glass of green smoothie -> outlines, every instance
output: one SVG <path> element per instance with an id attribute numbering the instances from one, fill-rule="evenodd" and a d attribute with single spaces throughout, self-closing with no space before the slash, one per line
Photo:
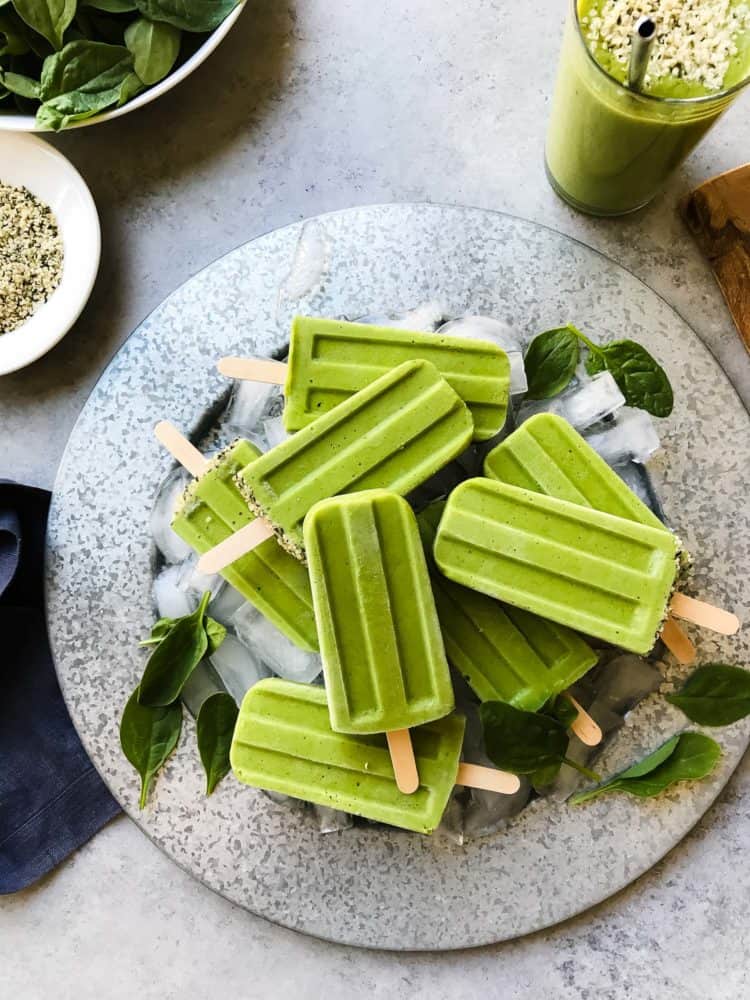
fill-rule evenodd
<path id="1" fill-rule="evenodd" d="M 634 0 L 570 0 L 546 145 L 546 170 L 555 191 L 579 211 L 610 217 L 634 211 L 646 205 L 750 80 L 750 0 L 654 0 L 648 4 Z M 635 23 L 641 15 L 653 18 L 657 27 L 645 78 L 637 91 L 627 85 L 631 38 Z"/>

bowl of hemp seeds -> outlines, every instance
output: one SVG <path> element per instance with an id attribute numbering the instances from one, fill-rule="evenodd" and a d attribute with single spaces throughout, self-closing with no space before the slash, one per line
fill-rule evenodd
<path id="1" fill-rule="evenodd" d="M 9 133 L 0 135 L 0 376 L 23 368 L 50 350 L 72 327 L 89 298 L 98 269 L 100 256 L 100 226 L 94 201 L 84 181 L 67 159 L 42 140 L 30 135 Z"/>

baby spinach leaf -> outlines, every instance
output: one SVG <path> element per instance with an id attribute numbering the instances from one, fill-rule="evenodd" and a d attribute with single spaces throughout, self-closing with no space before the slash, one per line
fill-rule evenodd
<path id="1" fill-rule="evenodd" d="M 180 736 L 182 720 L 182 709 L 178 702 L 162 707 L 143 706 L 138 699 L 139 689 L 135 688 L 124 709 L 120 726 L 120 741 L 124 755 L 141 776 L 140 808 L 144 809 L 150 785 L 153 778 L 177 745 Z"/>
<path id="2" fill-rule="evenodd" d="M 567 729 L 569 729 L 578 716 L 578 711 L 572 703 L 570 699 L 563 694 L 550 698 L 541 711 L 545 714 L 555 719 L 559 722 Z"/>
<path id="3" fill-rule="evenodd" d="M 618 775 L 618 779 L 629 778 L 637 778 L 648 774 L 653 771 L 672 755 L 679 742 L 680 738 L 679 734 L 672 737 L 654 751 L 638 762 L 626 769 Z"/>
<path id="4" fill-rule="evenodd" d="M 595 788 L 575 795 L 569 800 L 571 804 L 578 804 L 610 792 L 620 791 L 643 798 L 656 796 L 667 788 L 678 782 L 703 778 L 713 770 L 721 755 L 721 749 L 715 741 L 700 733 L 687 732 L 673 738 L 641 762 Z"/>
<path id="5" fill-rule="evenodd" d="M 136 8 L 134 0 L 85 0 L 80 5 L 113 14 L 117 14 L 131 12 L 136 10 Z"/>
<path id="6" fill-rule="evenodd" d="M 211 32 L 224 20 L 240 0 L 135 0 L 137 8 L 142 15 L 152 21 L 165 22 L 188 32 Z"/>
<path id="7" fill-rule="evenodd" d="M 152 627 L 150 635 L 148 639 L 140 641 L 139 646 L 145 646 L 159 644 L 179 619 L 169 618 L 163 617 L 156 621 Z"/>
<path id="8" fill-rule="evenodd" d="M 210 655 L 216 651 L 225 639 L 227 632 L 226 628 L 221 624 L 208 616 L 205 616 L 204 624 L 207 640 L 207 655 Z"/>
<path id="9" fill-rule="evenodd" d="M 127 25 L 125 20 L 121 17 L 105 14 L 93 9 L 89 11 L 90 33 L 87 37 L 92 40 L 120 46 L 125 44 L 124 36 Z"/>
<path id="10" fill-rule="evenodd" d="M 144 84 L 133 70 L 125 79 L 120 90 L 120 94 L 117 104 L 118 108 L 125 104 L 142 91 L 146 89 Z"/>
<path id="11" fill-rule="evenodd" d="M 529 779 L 533 787 L 537 791 L 543 789 L 553 783 L 557 776 L 562 766 L 562 760 L 530 773 Z"/>
<path id="12" fill-rule="evenodd" d="M 694 671 L 677 694 L 667 695 L 665 699 L 682 710 L 691 721 L 707 726 L 724 726 L 750 715 L 750 672 L 738 667 L 716 663 L 703 666 Z"/>
<path id="13" fill-rule="evenodd" d="M 39 85 L 37 81 L 25 76 L 15 73 L 0 70 L 0 83 L 7 91 L 28 99 L 39 99 Z"/>
<path id="14" fill-rule="evenodd" d="M 674 399 L 672 387 L 664 370 L 643 346 L 631 340 L 620 340 L 596 346 L 586 361 L 586 370 L 590 375 L 606 370 L 610 371 L 621 390 L 629 406 L 638 407 L 658 417 L 667 417 L 672 411 Z"/>
<path id="15" fill-rule="evenodd" d="M 480 718 L 483 726 L 485 747 L 488 757 L 500 768 L 517 774 L 546 775 L 565 762 L 589 777 L 594 773 L 566 757 L 569 739 L 565 726 L 552 717 L 542 714 L 523 711 L 501 701 L 487 701 L 480 706 Z"/>
<path id="16" fill-rule="evenodd" d="M 208 643 L 207 650 L 207 655 L 211 655 L 221 644 L 226 636 L 226 628 L 217 621 L 206 615 L 204 619 L 204 627 Z M 180 619 L 168 618 L 160 618 L 152 627 L 149 638 L 141 641 L 138 645 L 145 647 L 152 645 L 156 645 L 162 641 Z"/>
<path id="17" fill-rule="evenodd" d="M 139 699 L 142 705 L 165 706 L 177 699 L 186 680 L 207 652 L 208 642 L 202 619 L 211 593 L 206 592 L 195 612 L 178 620 L 152 652 L 146 665 L 139 689 Z"/>
<path id="18" fill-rule="evenodd" d="M 119 101 L 123 87 L 133 70 L 132 54 L 124 47 L 85 40 L 69 42 L 61 51 L 44 60 L 41 77 L 41 97 L 44 103 L 37 113 L 38 124 L 57 130 L 72 122 L 83 120 L 96 114 Z"/>
<path id="19" fill-rule="evenodd" d="M 63 46 L 63 34 L 72 21 L 76 10 L 76 0 L 13 0 L 14 8 L 23 21 L 35 31 L 48 40 L 55 50 L 60 50 Z"/>
<path id="20" fill-rule="evenodd" d="M 237 705 L 231 696 L 222 692 L 213 695 L 206 699 L 200 709 L 197 720 L 197 734 L 198 748 L 207 778 L 206 794 L 210 795 L 221 780 L 230 770 L 229 753 L 238 713 Z"/>
<path id="21" fill-rule="evenodd" d="M 16 56 L 23 55 L 29 52 L 31 48 L 25 24 L 10 10 L 0 12 L 0 56 Z"/>
<path id="22" fill-rule="evenodd" d="M 135 71 L 142 82 L 147 85 L 153 85 L 165 77 L 171 70 L 179 54 L 181 34 L 180 30 L 172 25 L 164 22 L 153 22 L 141 17 L 130 24 L 125 32 L 125 44 L 133 55 Z"/>
<path id="23" fill-rule="evenodd" d="M 578 337 L 570 326 L 548 330 L 539 334 L 531 341 L 524 357 L 524 364 L 528 384 L 527 397 L 533 399 L 546 399 L 560 392 L 569 384 L 579 360 L 580 350 Z"/>

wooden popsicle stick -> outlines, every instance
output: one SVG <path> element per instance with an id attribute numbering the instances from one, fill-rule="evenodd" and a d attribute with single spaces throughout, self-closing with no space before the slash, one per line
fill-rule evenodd
<path id="1" fill-rule="evenodd" d="M 496 769 L 470 763 L 460 762 L 455 784 L 470 787 L 482 789 L 503 794 L 513 794 L 520 789 L 520 780 L 517 775 Z"/>
<path id="2" fill-rule="evenodd" d="M 390 754 L 398 789 L 405 794 L 411 794 L 417 791 L 419 784 L 419 776 L 409 729 L 401 729 L 388 732 L 386 734 Z"/>
<path id="3" fill-rule="evenodd" d="M 702 601 L 687 596 L 683 594 L 674 594 L 670 606 L 670 610 L 673 615 L 724 635 L 733 635 L 739 630 L 740 624 L 736 615 Z"/>
<path id="4" fill-rule="evenodd" d="M 288 365 L 285 363 L 271 360 L 246 358 L 224 357 L 219 360 L 217 364 L 218 371 L 223 375 L 231 378 L 280 385 L 285 384 Z"/>
<path id="5" fill-rule="evenodd" d="M 697 651 L 691 640 L 678 623 L 670 615 L 665 622 L 660 637 L 669 651 L 673 654 L 679 663 L 683 665 L 689 665 L 694 663 L 697 657 Z"/>
<path id="6" fill-rule="evenodd" d="M 198 560 L 197 568 L 200 573 L 211 575 L 219 572 L 241 557 L 257 547 L 263 542 L 274 535 L 273 525 L 264 518 L 259 517 L 254 520 L 202 555 Z"/>
<path id="7" fill-rule="evenodd" d="M 160 421 L 154 428 L 155 435 L 158 440 L 187 471 L 197 478 L 206 472 L 210 463 L 193 444 L 186 439 L 174 425 L 167 421 Z"/>
<path id="8" fill-rule="evenodd" d="M 604 738 L 600 727 L 571 694 L 566 692 L 565 696 L 571 703 L 578 713 L 576 718 L 570 727 L 574 734 L 587 746 L 598 746 Z"/>

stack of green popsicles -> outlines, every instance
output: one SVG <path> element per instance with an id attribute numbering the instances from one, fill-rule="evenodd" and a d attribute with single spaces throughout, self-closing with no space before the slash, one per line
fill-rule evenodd
<path id="1" fill-rule="evenodd" d="M 537 711 L 552 697 L 566 690 L 595 665 L 598 657 L 588 644 L 572 630 L 446 579 L 432 562 L 432 586 L 448 659 L 463 676 L 481 701 L 501 700 L 528 711 Z M 439 523 L 445 506 L 443 501 L 430 505 L 417 516 L 426 551 L 431 555 Z"/>
<path id="2" fill-rule="evenodd" d="M 285 395 L 284 424 L 289 432 L 299 430 L 390 370 L 405 362 L 419 360 L 430 361 L 467 405 L 473 418 L 475 440 L 488 440 L 504 427 L 509 397 L 510 369 L 508 357 L 502 349 L 490 342 L 471 340 L 435 333 L 424 333 L 328 319 L 296 316 L 292 324 Z"/>
<path id="3" fill-rule="evenodd" d="M 457 777 L 465 724 L 463 717 L 453 714 L 414 730 L 413 742 L 421 784 L 415 794 L 401 794 L 396 785 L 386 740 L 383 735 L 355 735 L 336 732 L 331 727 L 325 689 L 272 678 L 261 681 L 250 689 L 243 700 L 234 734 L 230 756 L 232 770 L 241 782 L 424 834 L 431 834 L 439 823 Z"/>
<path id="4" fill-rule="evenodd" d="M 282 549 L 270 538 L 223 570 L 221 575 L 297 645 L 306 650 L 318 650 L 318 644 L 308 572 L 305 566 Z M 188 487 L 182 505 L 172 521 L 172 529 L 200 554 L 211 549 L 254 518 L 233 480 L 239 471 L 258 458 L 261 453 L 250 441 L 239 440 L 223 452 L 207 471 Z"/>
<path id="5" fill-rule="evenodd" d="M 434 552 L 439 569 L 454 581 L 568 627 L 643 655 L 651 650 L 666 616 L 678 566 L 679 546 L 674 536 L 668 531 L 488 479 L 470 479 L 458 486 L 449 497 L 438 531 Z"/>
<path id="6" fill-rule="evenodd" d="M 468 447 L 473 433 L 473 420 L 465 404 L 432 364 L 426 361 L 411 361 L 394 368 L 241 470 L 235 480 L 251 508 L 271 523 L 282 545 L 299 558 L 304 556 L 302 525 L 306 514 L 316 502 L 340 494 L 380 488 L 406 495 Z"/>

